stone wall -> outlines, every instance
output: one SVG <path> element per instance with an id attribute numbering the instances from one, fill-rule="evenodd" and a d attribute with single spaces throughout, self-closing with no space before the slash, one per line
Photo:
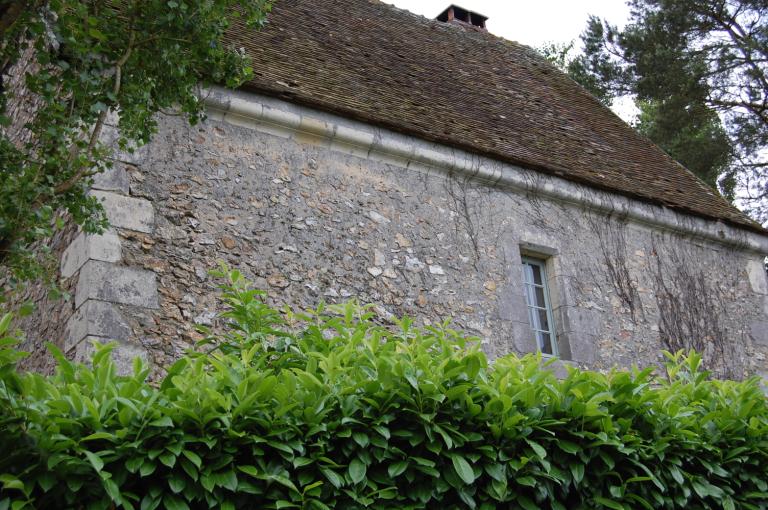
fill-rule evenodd
<path id="1" fill-rule="evenodd" d="M 7 69 L 3 69 L 6 73 L 0 79 L 0 86 L 8 101 L 4 114 L 10 119 L 10 124 L 6 126 L 0 126 L 0 131 L 19 148 L 31 140 L 31 133 L 25 126 L 34 119 L 35 114 L 42 105 L 41 99 L 30 92 L 26 85 L 26 75 L 36 75 L 39 71 L 39 66 L 35 58 L 34 48 L 30 46 L 21 52 L 17 61 Z"/>
<path id="2" fill-rule="evenodd" d="M 23 350 L 29 352 L 30 356 L 21 362 L 22 368 L 42 371 L 46 371 L 51 368 L 50 357 L 44 343 L 51 341 L 61 348 L 66 334 L 66 324 L 74 311 L 70 303 L 65 299 L 56 298 L 50 285 L 39 283 L 14 290 L 0 297 L 4 302 L 4 308 L 18 310 L 24 305 L 34 305 L 34 313 L 16 319 L 15 325 L 29 334 L 19 347 Z M 8 63 L 0 80 L 0 87 L 8 100 L 4 114 L 11 120 L 7 126 L 0 126 L 0 133 L 17 147 L 22 147 L 32 140 L 32 134 L 26 126 L 33 121 L 36 113 L 42 105 L 41 99 L 29 91 L 26 85 L 26 76 L 39 73 L 39 66 L 35 58 L 34 48 L 30 46 L 23 50 L 15 62 Z M 50 250 L 50 255 L 41 257 L 40 261 L 56 273 L 56 263 L 76 235 L 73 226 L 57 231 L 46 247 Z M 65 295 L 73 291 L 76 279 L 59 279 L 59 290 Z M 10 274 L 0 271 L 0 288 L 8 288 L 2 278 L 11 278 Z M 9 16 L 2 22 L 9 23 L 19 12 L 13 9 L 5 13 Z"/>
<path id="3" fill-rule="evenodd" d="M 123 245 L 137 236 L 148 236 L 154 231 L 154 209 L 149 201 L 131 196 L 129 173 L 136 168 L 131 163 L 136 161 L 137 155 L 116 151 L 113 169 L 96 176 L 90 193 L 102 202 L 111 225 L 107 231 L 99 235 L 86 234 L 72 224 L 57 233 L 51 241 L 51 248 L 59 262 L 57 280 L 66 297 L 55 299 L 50 297 L 47 288 L 39 284 L 27 286 L 24 291 L 11 296 L 12 307 L 27 303 L 35 304 L 35 313 L 17 320 L 16 324 L 26 335 L 21 348 L 33 354 L 21 362 L 21 367 L 49 373 L 53 365 L 53 358 L 44 346 L 50 341 L 72 359 L 83 362 L 91 353 L 95 342 L 117 342 L 114 357 L 121 371 L 129 371 L 135 357 L 148 358 L 148 349 L 140 343 L 145 338 L 129 327 L 126 317 L 141 318 L 158 307 L 156 273 L 130 265 L 131 258 L 124 253 Z M 106 126 L 107 143 L 115 131 L 113 126 Z"/>
<path id="4" fill-rule="evenodd" d="M 207 274 L 220 260 L 238 268 L 268 292 L 270 302 L 302 308 L 354 298 L 375 304 L 381 317 L 411 315 L 424 325 L 451 319 L 453 326 L 480 337 L 489 355 L 534 351 L 522 288 L 521 253 L 546 258 L 560 350 L 564 359 L 595 368 L 659 363 L 661 350 L 696 347 L 720 376 L 739 377 L 768 369 L 768 286 L 762 264 L 765 239 L 718 223 L 692 218 L 471 156 L 465 156 L 477 169 L 472 178 L 456 169 L 460 153 L 280 102 L 238 95 L 258 112 L 253 117 L 212 106 L 210 121 L 191 128 L 175 117 L 162 118 L 155 142 L 123 160 L 110 180 L 119 183 L 101 193 L 115 229 L 105 237 L 75 241 L 62 267 L 80 279 L 71 306 L 77 310 L 68 329 L 70 351 L 92 338 L 121 340 L 126 358 L 141 353 L 160 367 L 168 365 L 200 337 L 195 325 L 216 326 L 216 283 Z M 441 167 L 414 156 L 423 144 L 438 162 L 443 150 L 454 162 Z M 400 154 L 376 149 L 387 136 L 404 146 Z M 276 115 L 282 107 L 284 122 L 263 121 L 267 103 Z M 329 130 L 336 135 L 347 129 L 347 142 L 322 134 Z"/>
<path id="5" fill-rule="evenodd" d="M 20 362 L 23 369 L 50 373 L 52 359 L 46 345 L 49 341 L 63 350 L 64 340 L 67 335 L 66 325 L 74 312 L 73 305 L 67 297 L 73 293 L 77 283 L 77 278 L 57 278 L 59 288 L 55 292 L 51 286 L 43 283 L 30 284 L 10 292 L 2 297 L 8 301 L 3 305 L 4 309 L 18 311 L 24 305 L 33 305 L 34 309 L 29 315 L 17 316 L 13 325 L 27 334 L 18 348 L 31 354 Z M 49 244 L 51 251 L 50 270 L 56 274 L 56 259 L 61 258 L 65 250 L 77 235 L 76 229 L 70 225 L 67 229 L 58 230 Z M 60 292 L 65 297 L 59 297 Z"/>

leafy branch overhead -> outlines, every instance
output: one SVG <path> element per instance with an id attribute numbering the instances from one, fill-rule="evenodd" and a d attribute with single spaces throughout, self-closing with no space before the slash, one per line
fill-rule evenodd
<path id="1" fill-rule="evenodd" d="M 18 0 L 4 5 L 0 14 L 2 71 L 5 76 L 2 91 L 3 126 L 0 142 L 0 263 L 9 273 L 6 285 L 46 274 L 38 243 L 65 225 L 59 212 L 64 211 L 87 232 L 100 232 L 108 225 L 98 201 L 86 193 L 93 176 L 112 166 L 111 154 L 115 145 L 124 151 L 149 141 L 156 129 L 155 113 L 168 109 L 180 112 L 194 123 L 203 116 L 198 87 L 213 82 L 235 87 L 251 76 L 250 62 L 239 49 L 227 47 L 222 40 L 231 17 L 244 17 L 250 25 L 261 26 L 270 7 L 270 0 L 55 0 L 48 2 Z M 22 80 L 11 80 L 14 74 L 24 73 Z"/>
<path id="2" fill-rule="evenodd" d="M 55 376 L 15 372 L 19 355 L 7 334 L 10 316 L 0 323 L 0 508 L 188 509 L 193 508 L 415 509 L 441 508 L 593 510 L 676 509 L 764 509 L 768 503 L 768 403 L 756 379 L 740 382 L 710 380 L 700 368 L 700 356 L 669 355 L 664 375 L 654 376 L 651 369 L 597 373 L 571 368 L 561 379 L 542 366 L 542 358 L 506 356 L 490 365 L 477 343 L 444 325 L 421 329 L 406 318 L 385 329 L 367 308 L 350 303 L 301 312 L 273 310 L 238 272 L 224 272 L 224 336 L 211 336 L 198 351 L 188 353 L 156 384 L 148 382 L 149 369 L 137 359 L 130 374 L 118 377 L 107 347 L 97 348 L 90 367 L 74 364 L 55 351 L 60 363 Z"/>
<path id="3" fill-rule="evenodd" d="M 618 97 L 633 96 L 640 111 L 636 128 L 710 185 L 717 186 L 730 199 L 735 199 L 737 190 L 748 211 L 760 221 L 768 220 L 768 189 L 766 149 L 768 141 L 768 3 L 764 0 L 627 0 L 631 10 L 629 23 L 622 30 L 596 17 L 591 17 L 582 36 L 583 53 L 573 58 L 557 57 L 566 48 L 555 47 L 545 48 L 544 54 L 557 63 L 601 101 L 609 105 Z"/>

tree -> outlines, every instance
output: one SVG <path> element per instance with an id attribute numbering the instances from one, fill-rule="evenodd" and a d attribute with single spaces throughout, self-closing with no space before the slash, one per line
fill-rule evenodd
<path id="1" fill-rule="evenodd" d="M 706 182 L 716 184 L 727 197 L 733 199 L 736 187 L 752 193 L 745 205 L 760 220 L 768 219 L 768 190 L 764 170 L 768 165 L 765 149 L 768 138 L 768 0 L 628 0 L 631 10 L 630 22 L 621 30 L 605 21 L 592 16 L 582 37 L 585 53 L 573 59 L 568 68 L 569 75 L 595 94 L 595 83 L 602 93 L 599 98 L 608 104 L 617 97 L 629 95 L 637 99 L 641 114 L 636 127 Z"/>
<path id="2" fill-rule="evenodd" d="M 720 177 L 728 168 L 732 160 L 733 148 L 720 119 L 714 111 L 700 103 L 686 104 L 675 104 L 675 99 L 671 97 L 668 101 L 639 100 L 635 102 L 640 112 L 634 127 L 642 134 L 652 140 L 675 159 L 713 188 L 717 188 Z M 732 189 L 722 182 L 722 188 L 727 196 L 732 195 Z"/>
<path id="3" fill-rule="evenodd" d="M 0 265 L 4 266 L 5 289 L 18 283 L 46 275 L 44 241 L 65 224 L 65 217 L 89 232 L 100 232 L 108 225 L 102 207 L 87 191 L 94 175 L 110 167 L 112 147 L 102 141 L 102 130 L 114 118 L 119 135 L 116 144 L 123 150 L 148 142 L 156 128 L 155 113 L 172 109 L 194 123 L 203 116 L 199 87 L 213 82 L 235 87 L 250 77 L 252 70 L 243 50 L 227 47 L 223 39 L 231 18 L 240 16 L 252 27 L 262 26 L 272 0 L 16 0 L 0 4 L 0 60 L 5 81 L 0 92 L 0 120 L 3 126 L 0 138 Z M 25 99 L 32 105 L 32 113 L 25 119 L 9 116 L 8 106 Z M 29 70 L 19 85 L 10 87 L 8 78 L 24 63 Z"/>
<path id="4" fill-rule="evenodd" d="M 603 104 L 610 107 L 613 103 L 614 97 L 613 93 L 608 84 L 601 81 L 597 73 L 590 72 L 585 62 L 585 57 L 582 55 L 575 55 L 575 41 L 571 41 L 567 43 L 549 43 L 537 48 L 537 51 L 549 61 L 563 72 L 566 73 L 589 92 Z M 605 69 L 606 73 L 610 72 L 612 69 Z"/>

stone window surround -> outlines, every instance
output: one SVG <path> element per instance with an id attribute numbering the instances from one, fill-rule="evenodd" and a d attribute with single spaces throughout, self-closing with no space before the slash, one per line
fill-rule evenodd
<path id="1" fill-rule="evenodd" d="M 547 286 L 549 295 L 552 321 L 558 350 L 557 358 L 564 361 L 573 360 L 572 349 L 572 342 L 583 342 L 582 338 L 566 327 L 569 323 L 568 316 L 569 306 L 573 303 L 568 303 L 562 281 L 561 258 L 558 240 L 539 232 L 528 232 L 522 234 L 519 244 L 519 251 L 521 258 L 526 257 L 543 260 L 546 265 Z M 594 350 L 592 346 L 586 346 L 588 351 Z"/>
<path id="2" fill-rule="evenodd" d="M 548 356 L 559 357 L 560 349 L 558 345 L 558 337 L 554 320 L 553 308 L 550 293 L 549 269 L 552 265 L 551 260 L 540 256 L 530 255 L 523 255 L 522 262 L 524 278 L 524 283 L 523 287 L 526 292 L 526 303 L 529 315 L 529 322 L 533 318 L 530 316 L 532 307 L 540 308 L 546 312 L 546 330 L 543 328 L 539 329 L 540 332 L 545 333 L 549 336 L 549 349 L 553 352 L 549 353 L 542 352 L 542 356 Z M 543 302 L 539 303 L 534 297 L 534 303 L 531 303 L 527 287 L 533 286 L 534 282 L 528 280 L 525 274 L 526 270 L 525 266 L 538 266 L 542 279 Z M 531 325 L 532 331 L 536 332 L 532 323 Z M 543 347 L 540 343 L 538 347 L 540 351 Z"/>

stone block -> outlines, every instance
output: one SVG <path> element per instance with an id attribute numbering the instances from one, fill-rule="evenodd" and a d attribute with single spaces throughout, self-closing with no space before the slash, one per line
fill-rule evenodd
<path id="1" fill-rule="evenodd" d="M 553 372 L 558 379 L 565 379 L 568 375 L 569 371 L 569 367 L 574 369 L 577 365 L 573 362 L 568 360 L 556 359 L 548 364 L 544 367 L 552 372 Z M 549 359 L 550 358 L 545 358 L 545 365 Z"/>
<path id="2" fill-rule="evenodd" d="M 768 397 L 768 370 L 758 370 L 755 375 L 757 375 L 761 380 L 760 386 L 764 394 Z"/>
<path id="3" fill-rule="evenodd" d="M 342 125 L 336 125 L 336 135 L 331 144 L 331 149 L 355 156 L 366 158 L 375 139 L 374 133 Z"/>
<path id="4" fill-rule="evenodd" d="M 145 365 L 149 362 L 149 357 L 147 351 L 142 347 L 133 343 L 125 342 L 116 342 L 117 345 L 112 350 L 111 357 L 116 367 L 118 375 L 127 375 L 133 373 L 133 363 L 135 358 L 141 358 Z M 78 363 L 90 364 L 90 360 L 95 350 L 94 342 L 102 343 L 109 343 L 113 341 L 108 338 L 89 336 L 79 343 L 72 349 L 66 353 L 72 360 Z"/>
<path id="5" fill-rule="evenodd" d="M 154 226 L 154 209 L 151 202 L 144 199 L 129 197 L 106 191 L 100 191 L 91 191 L 90 194 L 96 197 L 103 205 L 111 225 L 115 227 L 147 233 L 152 233 Z"/>
<path id="6" fill-rule="evenodd" d="M 61 264 L 61 276 L 65 278 L 69 278 L 75 273 L 89 260 L 96 260 L 106 262 L 119 262 L 121 259 L 121 244 L 120 239 L 114 230 L 109 230 L 102 234 L 89 234 L 83 233 L 79 234 L 62 255 Z"/>
<path id="7" fill-rule="evenodd" d="M 595 361 L 597 353 L 597 340 L 600 332 L 602 315 L 599 311 L 575 307 L 561 306 L 553 310 L 553 316 L 559 352 L 560 356 L 564 359 L 586 364 L 590 364 Z"/>
<path id="8" fill-rule="evenodd" d="M 225 121 L 230 124 L 240 127 L 251 129 L 257 129 L 258 126 L 256 118 L 237 114 L 222 113 L 218 116 L 207 113 L 207 121 L 216 121 L 220 122 Z"/>
<path id="9" fill-rule="evenodd" d="M 103 172 L 98 174 L 93 177 L 93 181 L 92 190 L 112 191 L 124 194 L 129 194 L 130 179 L 124 165 L 120 164 L 116 164 L 112 168 L 108 169 Z"/>
<path id="10" fill-rule="evenodd" d="M 158 308 L 158 297 L 156 275 L 150 271 L 126 267 L 98 261 L 90 260 L 81 269 L 75 296 L 75 305 L 78 309 L 86 300 L 93 299 L 148 308 Z"/>
<path id="11" fill-rule="evenodd" d="M 523 225 L 524 233 L 521 233 L 519 239 L 519 247 L 522 254 L 526 256 L 537 258 L 546 258 L 558 256 L 562 250 L 561 245 L 562 240 L 552 235 L 552 232 L 537 230 L 529 230 L 529 225 Z M 554 271 L 552 275 L 559 275 L 560 271 Z"/>
<path id="12" fill-rule="evenodd" d="M 116 126 L 117 122 L 117 118 L 112 125 L 105 125 L 102 130 L 100 141 L 113 149 L 112 158 L 116 161 L 122 162 L 134 165 L 140 165 L 147 157 L 149 145 L 139 146 L 135 144 L 130 144 L 125 150 L 121 150 L 118 145 L 119 131 Z"/>
<path id="13" fill-rule="evenodd" d="M 575 362 L 583 363 L 588 365 L 594 363 L 597 358 L 597 354 L 598 336 L 588 334 L 581 332 L 568 331 L 561 334 L 558 338 L 559 343 L 566 343 L 570 352 L 569 359 Z"/>
<path id="14" fill-rule="evenodd" d="M 751 288 L 752 288 L 753 292 L 761 294 L 768 294 L 768 281 L 765 268 L 764 261 L 761 259 L 757 260 L 750 260 L 747 265 L 747 270 Z"/>
<path id="15" fill-rule="evenodd" d="M 94 300 L 87 300 L 77 310 L 67 323 L 65 343 L 64 345 L 65 351 L 69 351 L 87 337 L 96 336 L 116 340 L 126 340 L 131 337 L 131 330 L 115 305 L 107 302 Z"/>
<path id="16" fill-rule="evenodd" d="M 524 289 L 519 267 L 514 271 L 509 271 L 506 282 L 500 283 L 496 291 L 496 295 L 499 296 L 498 305 L 498 311 L 500 319 L 505 320 L 528 323 L 528 315 L 524 292 Z"/>
<path id="17" fill-rule="evenodd" d="M 597 310 L 577 307 L 565 307 L 561 306 L 555 311 L 556 329 L 575 334 L 582 334 L 590 336 L 598 336 L 602 329 L 602 321 L 604 317 L 603 313 Z"/>
<path id="18" fill-rule="evenodd" d="M 512 322 L 511 333 L 512 334 L 514 350 L 522 354 L 533 353 L 539 349 L 527 318 L 525 322 Z"/>
<path id="19" fill-rule="evenodd" d="M 557 275 L 553 275 L 549 275 L 549 286 L 550 296 L 554 307 L 572 307 L 576 301 L 576 297 L 577 291 L 574 289 L 575 279 L 567 276 Z M 554 260 L 557 262 L 558 258 Z"/>
<path id="20" fill-rule="evenodd" d="M 752 339 L 755 343 L 759 345 L 768 346 L 768 321 L 755 321 L 750 324 L 750 335 Z"/>

